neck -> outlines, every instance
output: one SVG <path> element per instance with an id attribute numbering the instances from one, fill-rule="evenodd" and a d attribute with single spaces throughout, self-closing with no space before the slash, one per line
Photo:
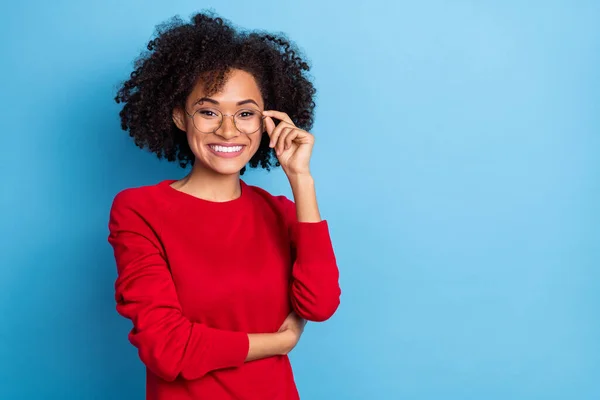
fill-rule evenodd
<path id="1" fill-rule="evenodd" d="M 216 202 L 224 202 L 233 200 L 241 196 L 240 177 L 239 171 L 237 174 L 225 175 L 217 173 L 201 165 L 200 162 L 196 161 L 190 173 L 182 179 L 172 184 L 172 187 L 199 198 Z"/>

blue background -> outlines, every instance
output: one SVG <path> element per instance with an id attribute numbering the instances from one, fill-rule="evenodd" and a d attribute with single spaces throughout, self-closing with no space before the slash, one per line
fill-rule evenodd
<path id="1" fill-rule="evenodd" d="M 155 25 L 176 14 L 187 19 L 192 12 L 208 7 L 243 27 L 286 32 L 309 55 L 318 92 L 313 166 L 322 214 L 329 220 L 341 271 L 342 307 L 329 322 L 309 325 L 292 357 L 302 399 L 600 399 L 600 73 L 600 2 L 586 1 L 368 1 L 254 1 L 89 1 L 11 2 L 0 12 L 2 113 L 0 264 L 0 399 L 143 399 L 145 370 L 126 337 L 131 325 L 114 311 L 113 284 L 116 274 L 111 247 L 106 243 L 108 213 L 112 197 L 121 189 L 184 176 L 184 171 L 136 148 L 119 126 L 117 104 L 112 101 L 118 82 L 128 77 L 134 59 L 152 36 Z M 291 195 L 282 170 L 251 173 L 243 178 L 272 192 Z"/>

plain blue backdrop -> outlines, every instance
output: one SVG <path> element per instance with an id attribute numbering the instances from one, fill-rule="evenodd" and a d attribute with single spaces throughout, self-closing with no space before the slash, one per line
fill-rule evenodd
<path id="1" fill-rule="evenodd" d="M 329 221 L 341 272 L 342 303 L 337 315 L 323 324 L 310 324 L 291 358 L 302 399 L 418 399 L 559 399 L 590 400 L 600 398 L 600 23 L 600 2 L 586 1 L 257 1 L 90 1 L 20 1 L 1 6 L 1 125 L 2 129 L 0 255 L 0 399 L 144 399 L 144 368 L 126 337 L 132 324 L 115 313 L 113 293 L 116 270 L 107 237 L 108 212 L 113 196 L 121 189 L 183 176 L 186 172 L 136 148 L 118 121 L 119 106 L 113 100 L 117 84 L 131 73 L 132 62 L 152 36 L 155 25 L 176 14 L 186 19 L 195 11 L 210 8 L 240 26 L 286 32 L 307 54 L 318 91 L 313 166 L 322 213 Z M 291 194 L 282 170 L 250 173 L 244 179 L 276 193 Z"/>

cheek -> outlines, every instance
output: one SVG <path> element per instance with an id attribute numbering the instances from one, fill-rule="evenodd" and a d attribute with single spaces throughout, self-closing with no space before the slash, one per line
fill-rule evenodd
<path id="1" fill-rule="evenodd" d="M 190 148 L 196 157 L 203 157 L 206 153 L 205 145 L 204 145 L 206 138 L 200 134 L 196 132 L 188 132 L 187 135 L 188 144 Z"/>

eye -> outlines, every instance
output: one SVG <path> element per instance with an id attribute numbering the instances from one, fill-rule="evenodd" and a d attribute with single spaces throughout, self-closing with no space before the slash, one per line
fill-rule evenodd
<path id="1" fill-rule="evenodd" d="M 204 118 L 212 118 L 219 117 L 219 115 L 216 111 L 209 109 L 200 109 L 196 111 L 198 112 L 197 113 Z"/>
<path id="2" fill-rule="evenodd" d="M 242 118 L 248 118 L 253 117 L 256 113 L 252 111 L 246 110 L 239 112 L 238 116 Z"/>

